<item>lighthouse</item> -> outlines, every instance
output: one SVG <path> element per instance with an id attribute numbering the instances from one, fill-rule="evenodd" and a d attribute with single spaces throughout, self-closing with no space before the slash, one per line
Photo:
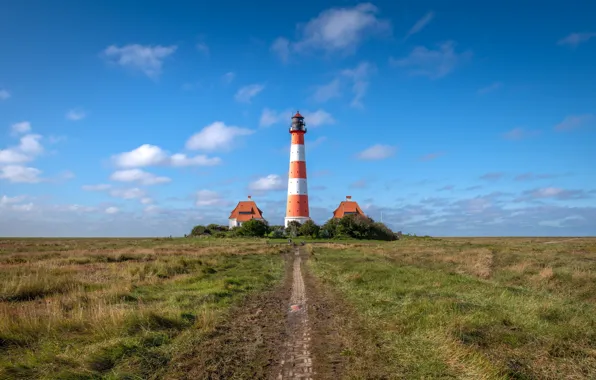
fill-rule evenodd
<path id="1" fill-rule="evenodd" d="M 304 136 L 307 131 L 304 121 L 304 117 L 298 112 L 291 118 L 292 122 L 289 131 L 291 135 L 290 163 L 289 170 L 288 189 L 287 204 L 285 222 L 285 228 L 292 221 L 296 221 L 302 224 L 308 220 L 310 220 L 309 213 L 305 153 Z"/>

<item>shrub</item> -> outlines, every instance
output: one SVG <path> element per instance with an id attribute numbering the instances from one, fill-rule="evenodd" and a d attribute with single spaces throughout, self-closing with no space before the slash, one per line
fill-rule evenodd
<path id="1" fill-rule="evenodd" d="M 190 235 L 193 236 L 199 236 L 204 234 L 207 230 L 205 226 L 201 225 L 196 225 L 191 231 Z"/>
<path id="2" fill-rule="evenodd" d="M 271 238 L 277 239 L 282 238 L 284 237 L 284 233 L 283 226 L 282 228 L 274 229 L 274 230 L 270 232 L 268 236 Z"/>
<path id="3" fill-rule="evenodd" d="M 269 232 L 269 228 L 267 224 L 261 220 L 251 219 L 251 220 L 244 222 L 240 228 L 239 233 L 241 236 L 258 237 L 263 237 Z"/>
<path id="4" fill-rule="evenodd" d="M 290 221 L 285 229 L 286 235 L 293 238 L 300 236 L 300 229 L 301 225 L 299 222 L 295 221 Z"/>
<path id="5" fill-rule="evenodd" d="M 309 220 L 305 222 L 305 223 L 301 225 L 299 229 L 299 235 L 315 238 L 317 238 L 319 234 L 320 227 L 313 222 L 312 220 Z"/>
<path id="6" fill-rule="evenodd" d="M 344 238 L 346 237 L 358 239 L 385 240 L 389 241 L 397 239 L 396 238 L 395 234 L 383 223 L 376 222 L 371 218 L 359 215 L 347 215 L 339 219 L 333 218 L 328 221 L 322 226 L 320 234 L 321 237 L 332 238 Z"/>

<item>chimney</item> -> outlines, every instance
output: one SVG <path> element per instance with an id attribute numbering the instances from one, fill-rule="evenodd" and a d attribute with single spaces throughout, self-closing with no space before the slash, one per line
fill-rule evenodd
<path id="1" fill-rule="evenodd" d="M 251 199 L 251 195 L 248 195 L 248 199 Z"/>
<path id="2" fill-rule="evenodd" d="M 346 195 L 346 200 L 351 200 L 352 197 L 348 195 L 347 197 Z"/>

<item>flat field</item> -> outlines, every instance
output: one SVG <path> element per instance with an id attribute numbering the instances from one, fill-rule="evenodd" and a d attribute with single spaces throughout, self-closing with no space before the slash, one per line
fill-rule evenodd
<path id="1" fill-rule="evenodd" d="M 315 379 L 596 379 L 596 238 L 408 238 L 395 242 L 313 241 L 300 248 L 310 326 L 312 363 Z M 292 249 L 286 244 L 274 244 L 265 240 L 157 239 L 0 239 L 0 378 L 80 379 L 213 378 L 276 378 L 287 333 L 286 315 L 290 297 Z"/>

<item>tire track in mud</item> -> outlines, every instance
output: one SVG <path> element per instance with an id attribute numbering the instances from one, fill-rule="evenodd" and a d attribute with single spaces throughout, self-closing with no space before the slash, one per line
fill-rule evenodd
<path id="1" fill-rule="evenodd" d="M 322 282 L 308 270 L 307 261 L 318 259 L 300 248 L 281 255 L 286 264 L 284 280 L 271 289 L 252 294 L 229 311 L 228 317 L 217 326 L 214 331 L 189 342 L 189 347 L 176 354 L 165 374 L 153 378 L 173 379 L 211 379 L 215 380 L 234 379 L 303 379 L 332 380 L 348 378 L 390 378 L 377 364 L 386 358 L 378 356 L 378 347 L 365 331 L 365 326 L 340 293 Z"/>
<path id="2" fill-rule="evenodd" d="M 281 369 L 276 379 L 283 380 L 288 380 L 303 379 L 312 380 L 313 374 L 312 356 L 310 351 L 311 341 L 311 330 L 308 315 L 308 309 L 306 291 L 301 269 L 301 263 L 300 250 L 296 248 L 293 265 L 292 280 L 292 291 L 290 299 L 290 306 L 288 312 L 288 327 L 289 333 L 284 344 L 284 350 L 281 362 Z"/>

